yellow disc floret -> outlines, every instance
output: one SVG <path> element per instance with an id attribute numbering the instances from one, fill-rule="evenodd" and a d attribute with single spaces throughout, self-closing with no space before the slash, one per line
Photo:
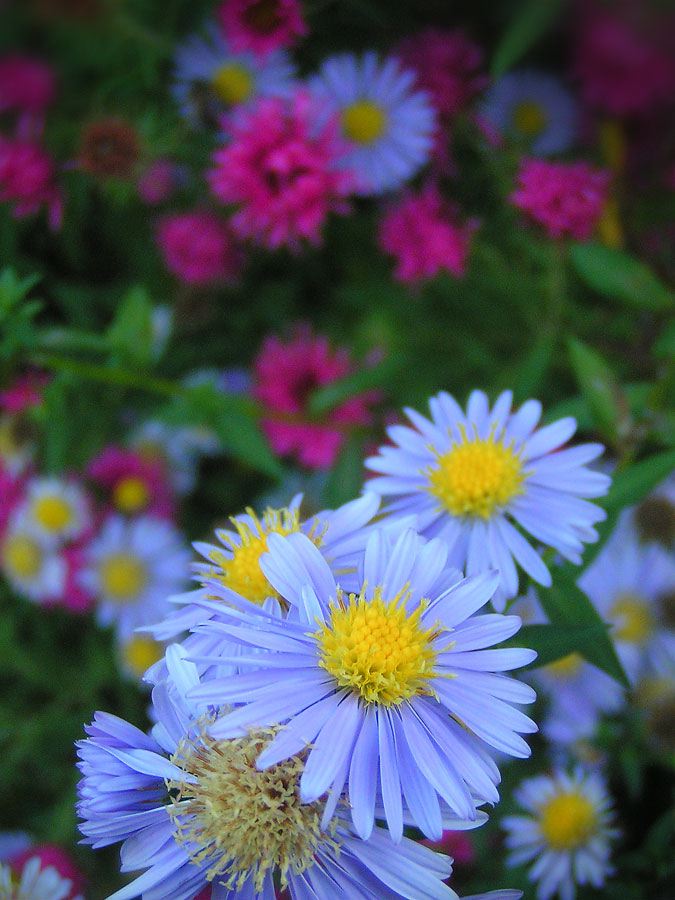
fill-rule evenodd
<path id="1" fill-rule="evenodd" d="M 229 63 L 220 67 L 212 77 L 212 85 L 215 92 L 222 101 L 229 105 L 235 105 L 243 103 L 250 99 L 254 86 L 252 75 L 245 67 L 237 63 Z"/>
<path id="2" fill-rule="evenodd" d="M 146 636 L 136 635 L 124 644 L 122 651 L 123 660 L 132 672 L 140 677 L 155 663 L 163 657 L 164 649 L 162 644 Z"/>
<path id="3" fill-rule="evenodd" d="M 385 111 L 375 103 L 369 100 L 359 100 L 348 106 L 342 111 L 342 125 L 345 136 L 356 143 L 363 144 L 371 144 L 382 136 L 387 126 L 387 116 Z"/>
<path id="4" fill-rule="evenodd" d="M 545 666 L 544 671 L 548 672 L 555 677 L 565 680 L 573 678 L 578 673 L 583 661 L 579 653 L 571 653 Z"/>
<path id="5" fill-rule="evenodd" d="M 43 558 L 42 550 L 36 541 L 24 534 L 14 534 L 7 538 L 2 549 L 2 556 L 5 569 L 11 574 L 18 578 L 34 578 L 39 572 L 42 566 Z"/>
<path id="6" fill-rule="evenodd" d="M 572 850 L 585 845 L 597 828 L 598 820 L 596 811 L 590 799 L 575 791 L 557 794 L 541 807 L 539 823 L 542 834 L 548 845 L 555 850 Z"/>
<path id="7" fill-rule="evenodd" d="M 180 744 L 171 761 L 197 780 L 193 783 L 177 780 L 166 782 L 173 802 L 168 811 L 176 827 L 176 840 L 183 845 L 193 862 L 206 867 L 206 879 L 231 890 L 239 890 L 250 878 L 257 893 L 261 892 L 270 872 L 279 872 L 281 887 L 286 887 L 289 873 L 299 875 L 313 865 L 319 846 L 337 850 L 334 823 L 322 830 L 321 821 L 326 799 L 311 803 L 300 803 L 299 781 L 304 769 L 304 756 L 296 756 L 260 772 L 254 762 L 275 734 L 272 729 L 254 731 L 243 738 L 215 741 L 205 734 L 193 742 L 186 740 Z"/>
<path id="8" fill-rule="evenodd" d="M 388 706 L 398 704 L 418 694 L 434 694 L 429 682 L 438 675 L 435 671 L 436 652 L 431 642 L 438 634 L 437 625 L 425 629 L 420 622 L 427 604 L 422 603 L 411 613 L 406 608 L 407 591 L 401 592 L 389 601 L 382 597 L 382 589 L 377 587 L 370 602 L 361 591 L 360 595 L 338 593 L 336 601 L 331 602 L 329 618 L 321 626 L 317 636 L 320 653 L 319 665 L 331 675 L 340 687 L 350 689 L 364 701 Z"/>
<path id="9" fill-rule="evenodd" d="M 144 563 L 136 556 L 127 552 L 121 552 L 110 555 L 102 560 L 99 567 L 99 575 L 103 592 L 108 597 L 118 603 L 132 602 L 138 598 L 147 584 L 148 574 Z"/>
<path id="10" fill-rule="evenodd" d="M 45 531 L 57 533 L 61 532 L 71 524 L 73 519 L 73 511 L 70 504 L 63 498 L 57 495 L 46 495 L 37 498 L 33 505 L 33 516 L 35 520 Z"/>
<path id="11" fill-rule="evenodd" d="M 654 618 L 648 601 L 636 594 L 630 593 L 623 593 L 618 596 L 610 611 L 610 618 L 615 622 L 614 635 L 618 641 L 639 645 L 643 645 L 650 639 L 655 627 Z"/>
<path id="12" fill-rule="evenodd" d="M 134 476 L 131 476 L 120 479 L 114 486 L 112 499 L 115 506 L 124 513 L 129 514 L 137 513 L 143 509 L 148 505 L 150 498 L 150 493 L 147 484 L 140 478 Z"/>
<path id="13" fill-rule="evenodd" d="M 513 115 L 513 121 L 517 130 L 528 137 L 535 137 L 543 131 L 547 124 L 548 117 L 545 111 L 540 104 L 532 101 L 525 101 L 518 104 L 515 108 Z"/>
<path id="14" fill-rule="evenodd" d="M 515 496 L 520 493 L 525 476 L 520 457 L 503 439 L 497 440 L 493 433 L 486 439 L 475 438 L 468 439 L 466 433 L 462 432 L 463 441 L 454 444 L 445 454 L 437 454 L 437 464 L 423 472 L 429 479 L 428 489 L 450 513 L 456 516 L 471 516 L 486 519 L 491 518 L 495 511 L 503 507 Z"/>

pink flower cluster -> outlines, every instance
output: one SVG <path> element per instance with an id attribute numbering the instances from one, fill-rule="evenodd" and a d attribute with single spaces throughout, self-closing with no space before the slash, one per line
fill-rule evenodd
<path id="1" fill-rule="evenodd" d="M 298 0 L 224 0 L 217 12 L 217 17 L 231 47 L 237 52 L 249 51 L 259 56 L 264 56 L 276 49 L 289 47 L 308 32 Z"/>
<path id="2" fill-rule="evenodd" d="M 0 58 L 0 113 L 12 113 L 18 116 L 18 133 L 22 136 L 27 137 L 41 130 L 44 114 L 56 97 L 56 79 L 53 69 L 42 60 L 16 54 L 11 54 Z"/>
<path id="3" fill-rule="evenodd" d="M 209 211 L 195 210 L 166 216 L 160 222 L 157 229 L 157 241 L 167 268 L 178 278 L 187 284 L 203 286 L 226 280 L 233 280 L 239 271 L 239 253 L 229 228 L 215 215 Z"/>
<path id="4" fill-rule="evenodd" d="M 300 89 L 290 99 L 264 98 L 248 112 L 244 113 L 234 122 L 230 141 L 214 155 L 215 166 L 208 175 L 213 195 L 224 204 L 234 204 L 237 208 L 231 220 L 232 228 L 238 236 L 273 249 L 286 245 L 296 250 L 304 240 L 317 245 L 329 212 L 347 212 L 348 207 L 345 199 L 354 187 L 352 174 L 339 167 L 344 151 L 334 120 L 321 122 L 322 115 L 315 99 Z"/>
<path id="5" fill-rule="evenodd" d="M 350 427 L 368 425 L 371 421 L 369 406 L 378 398 L 372 391 L 351 397 L 320 420 L 312 421 L 309 415 L 308 402 L 314 390 L 344 377 L 354 370 L 347 349 L 332 350 L 326 338 L 313 335 L 309 328 L 299 328 L 293 339 L 285 342 L 276 337 L 267 337 L 254 363 L 254 395 L 270 415 L 263 419 L 263 428 L 274 450 L 281 455 L 295 456 L 301 464 L 313 469 L 326 469 L 333 464 Z"/>
<path id="6" fill-rule="evenodd" d="M 399 281 L 411 284 L 433 277 L 443 270 L 457 277 L 465 275 L 470 246 L 471 237 L 477 226 L 475 220 L 460 224 L 454 211 L 443 199 L 437 187 L 430 184 L 419 192 L 406 195 L 390 208 L 380 223 L 378 238 L 381 249 L 396 259 L 394 274 Z"/>
<path id="7" fill-rule="evenodd" d="M 49 226 L 56 230 L 62 222 L 63 203 L 60 191 L 55 182 L 55 167 L 52 158 L 42 146 L 35 141 L 0 136 L 0 202 L 7 202 L 13 204 L 13 213 L 16 218 L 24 218 L 37 213 L 44 205 L 47 210 Z"/>
<path id="8" fill-rule="evenodd" d="M 49 381 L 49 376 L 44 373 L 35 371 L 20 376 L 6 389 L 0 391 L 0 409 L 12 415 L 16 415 L 24 412 L 31 408 L 40 404 L 42 399 L 42 393 Z"/>
<path id="9" fill-rule="evenodd" d="M 511 202 L 544 228 L 550 237 L 557 239 L 568 236 L 580 241 L 587 240 L 591 237 L 603 212 L 607 199 L 610 183 L 610 176 L 608 172 L 596 169 L 584 162 L 566 163 L 547 162 L 540 159 L 527 158 L 521 161 L 516 190 L 511 194 Z"/>

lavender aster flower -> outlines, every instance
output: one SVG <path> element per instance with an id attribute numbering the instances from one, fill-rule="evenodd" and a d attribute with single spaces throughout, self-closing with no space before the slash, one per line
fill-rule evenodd
<path id="1" fill-rule="evenodd" d="M 499 772 L 487 752 L 488 745 L 515 757 L 529 756 L 529 748 L 519 734 L 536 731 L 535 723 L 509 704 L 532 702 L 532 689 L 498 673 L 530 663 L 536 654 L 527 649 L 486 649 L 518 632 L 520 619 L 497 615 L 473 616 L 491 597 L 499 578 L 491 571 L 463 582 L 460 573 L 446 568 L 447 549 L 441 540 L 425 541 L 410 528 L 397 535 L 378 528 L 369 536 L 360 570 L 361 591 L 346 594 L 315 545 L 304 534 L 268 537 L 269 552 L 260 560 L 264 573 L 292 611 L 280 621 L 242 598 L 223 610 L 222 621 L 206 623 L 203 631 L 219 631 L 250 649 L 237 660 L 254 668 L 252 672 L 208 681 L 192 692 L 191 697 L 210 704 L 243 704 L 211 726 L 211 735 L 219 740 L 243 736 L 253 727 L 284 726 L 256 760 L 260 771 L 309 748 L 300 784 L 301 800 L 311 804 L 328 791 L 338 795 L 347 787 L 355 831 L 365 840 L 372 832 L 378 796 L 392 837 L 402 839 L 404 796 L 414 822 L 431 840 L 441 838 L 443 806 L 462 819 L 476 818 L 475 801 L 496 803 Z"/>
<path id="2" fill-rule="evenodd" d="M 385 446 L 365 464 L 380 476 L 370 479 L 367 488 L 392 499 L 385 511 L 390 515 L 417 515 L 420 533 L 441 539 L 450 547 L 449 563 L 472 575 L 493 568 L 500 571 L 501 583 L 495 597 L 495 608 L 502 609 L 506 598 L 515 596 L 518 588 L 517 562 L 534 581 L 549 587 L 552 577 L 540 556 L 521 533 L 525 531 L 572 562 L 580 564 L 584 543 L 598 540 L 594 525 L 605 518 L 605 512 L 586 499 L 604 495 L 611 481 L 608 476 L 585 467 L 604 450 L 601 444 L 591 443 L 562 449 L 576 431 L 576 420 L 567 417 L 535 431 L 542 409 L 539 401 L 529 400 L 512 413 L 512 392 L 502 392 L 491 409 L 485 392 L 473 391 L 465 412 L 450 394 L 443 392 L 430 399 L 431 421 L 412 409 L 405 410 L 414 428 L 395 424 L 387 430 L 395 447 Z"/>

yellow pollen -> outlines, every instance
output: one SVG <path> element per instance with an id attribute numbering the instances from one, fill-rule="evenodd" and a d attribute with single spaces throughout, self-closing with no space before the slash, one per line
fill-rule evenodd
<path id="1" fill-rule="evenodd" d="M 129 514 L 133 514 L 138 512 L 146 507 L 150 499 L 150 493 L 146 484 L 142 479 L 132 476 L 120 479 L 114 486 L 112 499 L 115 506 L 124 513 Z"/>
<path id="2" fill-rule="evenodd" d="M 564 679 L 572 679 L 578 672 L 582 663 L 582 657 L 577 653 L 572 653 L 546 665 L 543 669 L 557 678 Z"/>
<path id="3" fill-rule="evenodd" d="M 515 108 L 513 115 L 513 121 L 516 128 L 519 132 L 529 137 L 535 137 L 543 131 L 547 124 L 548 117 L 545 111 L 540 104 L 530 101 L 525 101 L 518 104 Z"/>
<path id="4" fill-rule="evenodd" d="M 596 829 L 598 822 L 595 808 L 589 799 L 577 792 L 559 793 L 541 807 L 539 823 L 542 834 L 550 847 L 555 850 L 573 850 L 586 844 Z"/>
<path id="5" fill-rule="evenodd" d="M 462 442 L 454 444 L 448 452 L 437 455 L 437 465 L 424 471 L 429 480 L 429 490 L 449 512 L 456 516 L 470 516 L 486 519 L 491 518 L 495 511 L 502 508 L 515 496 L 521 492 L 521 486 L 526 476 L 519 456 L 503 439 L 496 440 L 492 433 L 488 439 L 473 438 L 469 440 L 463 431 Z"/>
<path id="6" fill-rule="evenodd" d="M 436 651 L 430 642 L 439 632 L 437 625 L 426 629 L 420 623 L 427 604 L 422 603 L 410 614 L 406 609 L 407 591 L 403 591 L 390 600 L 382 599 L 382 589 L 378 586 L 371 601 L 366 600 L 363 589 L 359 595 L 338 593 L 337 600 L 331 602 L 329 619 L 321 625 L 317 636 L 320 652 L 319 665 L 333 677 L 339 686 L 351 690 L 367 703 L 379 703 L 387 706 L 396 705 L 418 694 L 434 695 L 429 681 L 438 676 L 435 671 Z"/>
<path id="7" fill-rule="evenodd" d="M 7 538 L 4 544 L 2 553 L 4 565 L 7 570 L 20 578 L 34 578 L 40 571 L 43 559 L 42 552 L 37 542 L 25 535 L 18 534 Z"/>
<path id="8" fill-rule="evenodd" d="M 69 503 L 60 496 L 54 495 L 39 497 L 35 502 L 33 506 L 33 515 L 38 524 L 47 531 L 55 533 L 59 533 L 69 526 L 73 519 L 73 512 Z"/>
<path id="9" fill-rule="evenodd" d="M 625 593 L 618 596 L 610 611 L 610 619 L 616 623 L 614 627 L 614 635 L 618 641 L 639 645 L 645 644 L 652 635 L 655 625 L 654 619 L 648 602 L 637 594 Z"/>
<path id="10" fill-rule="evenodd" d="M 163 657 L 164 648 L 162 644 L 148 637 L 140 636 L 134 636 L 122 647 L 122 653 L 124 661 L 129 669 L 135 674 L 140 677 L 156 662 Z"/>
<path id="11" fill-rule="evenodd" d="M 253 92 L 253 79 L 251 75 L 242 65 L 235 63 L 227 63 L 219 68 L 212 78 L 212 86 L 219 98 L 228 105 L 237 105 L 249 100 Z"/>
<path id="12" fill-rule="evenodd" d="M 205 734 L 193 742 L 184 739 L 171 759 L 174 764 L 197 779 L 195 784 L 180 780 L 166 781 L 173 804 L 167 809 L 176 827 L 175 839 L 183 845 L 194 863 L 207 867 L 206 879 L 231 890 L 239 890 L 250 878 L 258 894 L 271 872 L 278 872 L 282 889 L 287 886 L 289 874 L 299 875 L 313 865 L 319 846 L 338 852 L 339 847 L 335 839 L 335 820 L 322 831 L 321 820 L 326 798 L 307 804 L 300 803 L 299 781 L 304 769 L 304 755 L 296 756 L 262 771 L 257 770 L 255 760 L 276 733 L 271 729 L 261 729 L 237 739 L 215 741 Z"/>
<path id="13" fill-rule="evenodd" d="M 146 585 L 148 576 L 146 568 L 142 561 L 130 553 L 120 552 L 109 556 L 102 561 L 99 568 L 99 574 L 103 591 L 110 599 L 120 603 L 130 602 L 136 600 Z"/>
<path id="14" fill-rule="evenodd" d="M 381 107 L 369 100 L 361 100 L 355 102 L 344 109 L 342 113 L 342 125 L 344 133 L 350 140 L 360 144 L 371 144 L 382 136 L 387 126 L 387 115 Z"/>

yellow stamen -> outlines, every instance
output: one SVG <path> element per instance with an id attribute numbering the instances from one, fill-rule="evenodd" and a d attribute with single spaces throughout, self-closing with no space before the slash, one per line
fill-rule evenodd
<path id="1" fill-rule="evenodd" d="M 616 599 L 610 611 L 610 618 L 614 623 L 614 635 L 617 640 L 638 645 L 644 645 L 652 635 L 655 625 L 654 618 L 648 601 L 636 594 L 627 592 L 619 595 Z"/>
<path id="2" fill-rule="evenodd" d="M 387 116 L 385 111 L 375 103 L 369 100 L 359 100 L 345 108 L 342 113 L 342 126 L 346 137 L 359 144 L 371 144 L 382 136 L 387 126 Z"/>
<path id="3" fill-rule="evenodd" d="M 122 653 L 124 661 L 129 669 L 140 678 L 155 662 L 162 658 L 164 651 L 163 645 L 149 637 L 139 635 L 132 638 L 123 646 Z"/>
<path id="4" fill-rule="evenodd" d="M 112 499 L 115 506 L 121 511 L 127 514 L 134 514 L 145 508 L 148 504 L 150 499 L 150 493 L 147 485 L 142 479 L 132 476 L 120 479 L 114 486 Z"/>
<path id="5" fill-rule="evenodd" d="M 122 552 L 108 556 L 102 561 L 99 568 L 99 572 L 103 593 L 111 599 L 120 603 L 127 603 L 137 599 L 147 583 L 148 575 L 145 565 L 140 559 L 130 553 Z"/>
<path id="6" fill-rule="evenodd" d="M 576 676 L 583 662 L 582 657 L 577 653 L 572 653 L 545 666 L 544 670 L 557 678 L 564 679 L 570 679 Z"/>
<path id="7" fill-rule="evenodd" d="M 22 533 L 7 537 L 2 550 L 2 554 L 4 566 L 8 572 L 19 578 L 34 578 L 39 572 L 42 566 L 43 556 L 40 545 L 35 541 Z"/>
<path id="8" fill-rule="evenodd" d="M 513 121 L 516 129 L 521 133 L 531 138 L 538 136 L 546 127 L 548 120 L 547 114 L 540 104 L 532 101 L 525 101 L 520 103 L 515 107 L 513 115 Z"/>
<path id="9" fill-rule="evenodd" d="M 33 504 L 33 515 L 38 524 L 47 531 L 54 533 L 59 533 L 69 526 L 73 519 L 73 512 L 69 503 L 58 495 L 38 497 Z"/>
<path id="10" fill-rule="evenodd" d="M 590 800 L 576 791 L 557 794 L 541 807 L 539 822 L 542 834 L 550 847 L 555 850 L 572 850 L 585 845 L 596 829 L 598 822 L 596 811 Z"/>
<path id="11" fill-rule="evenodd" d="M 227 63 L 219 68 L 212 77 L 212 86 L 219 98 L 228 105 L 237 105 L 249 100 L 253 92 L 254 83 L 251 73 L 243 66 L 237 63 Z"/>

